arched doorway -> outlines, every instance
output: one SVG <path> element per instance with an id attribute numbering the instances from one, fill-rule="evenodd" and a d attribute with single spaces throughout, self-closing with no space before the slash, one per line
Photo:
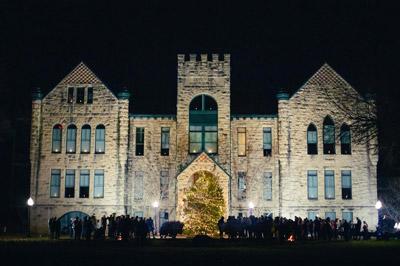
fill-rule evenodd
<path id="1" fill-rule="evenodd" d="M 80 211 L 73 211 L 65 213 L 63 216 L 62 215 L 59 219 L 61 226 L 61 234 L 67 234 L 71 235 L 72 231 L 71 222 L 77 217 L 81 220 L 85 219 L 84 218 L 89 216 L 89 215 Z"/>

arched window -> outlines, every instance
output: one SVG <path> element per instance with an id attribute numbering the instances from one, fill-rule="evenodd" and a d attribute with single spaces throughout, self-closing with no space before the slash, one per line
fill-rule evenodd
<path id="1" fill-rule="evenodd" d="M 310 124 L 307 129 L 307 154 L 318 154 L 318 150 L 317 145 L 318 141 L 317 140 L 317 129 L 314 124 Z"/>
<path id="2" fill-rule="evenodd" d="M 90 125 L 87 125 L 87 124 L 83 126 L 81 132 L 81 153 L 90 153 L 91 134 L 91 129 Z"/>
<path id="3" fill-rule="evenodd" d="M 350 127 L 346 124 L 344 123 L 341 127 L 340 131 L 341 149 L 341 154 L 351 154 L 351 138 Z"/>
<path id="4" fill-rule="evenodd" d="M 328 116 L 326 117 L 325 118 L 323 124 L 323 146 L 324 154 L 335 154 L 335 128 L 334 123 L 330 117 Z"/>
<path id="5" fill-rule="evenodd" d="M 189 153 L 194 154 L 204 151 L 209 154 L 217 154 L 217 149 L 218 144 L 217 137 L 218 132 L 217 125 L 218 110 L 217 104 L 215 100 L 209 96 L 205 95 L 199 95 L 192 100 L 190 104 L 189 119 Z"/>
<path id="6" fill-rule="evenodd" d="M 77 129 L 75 125 L 72 124 L 68 126 L 67 131 L 66 149 L 66 152 L 69 153 L 75 153 L 76 151 L 76 135 Z"/>
<path id="7" fill-rule="evenodd" d="M 95 140 L 95 153 L 100 154 L 105 152 L 105 126 L 103 125 L 99 125 L 96 127 Z"/>
<path id="8" fill-rule="evenodd" d="M 55 153 L 59 153 L 61 152 L 62 134 L 62 126 L 59 124 L 58 124 L 54 126 L 52 132 L 52 152 Z"/>

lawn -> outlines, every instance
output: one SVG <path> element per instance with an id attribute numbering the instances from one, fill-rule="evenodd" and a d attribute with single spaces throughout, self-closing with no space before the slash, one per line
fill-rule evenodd
<path id="1" fill-rule="evenodd" d="M 188 239 L 149 240 L 142 246 L 138 246 L 135 242 L 107 241 L 76 242 L 67 240 L 51 241 L 42 238 L 18 239 L 9 238 L 0 240 L 0 249 L 1 265 L 120 265 L 206 265 L 260 265 L 341 265 L 399 265 L 400 259 L 400 240 L 383 241 L 369 240 L 370 241 L 330 242 L 284 243 L 280 244 L 246 240 L 240 241 L 216 240 L 206 244 L 197 244 Z"/>

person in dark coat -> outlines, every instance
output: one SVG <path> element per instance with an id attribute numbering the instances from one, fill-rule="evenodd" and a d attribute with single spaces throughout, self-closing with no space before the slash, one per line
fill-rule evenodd
<path id="1" fill-rule="evenodd" d="M 82 224 L 80 218 L 79 220 L 79 216 L 78 218 L 77 216 L 74 222 L 75 240 L 80 240 L 82 231 Z"/>
<path id="2" fill-rule="evenodd" d="M 60 219 L 57 219 L 57 217 L 54 217 L 55 229 L 55 239 L 59 239 L 60 238 L 61 224 L 61 223 Z"/>
<path id="3" fill-rule="evenodd" d="M 224 217 L 221 217 L 218 222 L 219 235 L 222 240 L 223 237 Z"/>

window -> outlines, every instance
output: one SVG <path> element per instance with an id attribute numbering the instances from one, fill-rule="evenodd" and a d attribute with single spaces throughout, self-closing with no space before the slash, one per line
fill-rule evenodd
<path id="1" fill-rule="evenodd" d="M 65 184 L 65 197 L 68 198 L 74 198 L 75 194 L 75 170 L 71 169 L 67 169 L 66 171 Z"/>
<path id="2" fill-rule="evenodd" d="M 342 170 L 341 173 L 342 191 L 342 199 L 352 199 L 352 188 L 351 171 L 349 170 Z"/>
<path id="3" fill-rule="evenodd" d="M 94 198 L 103 198 L 104 196 L 104 170 L 98 169 L 100 170 L 95 170 L 94 181 Z"/>
<path id="4" fill-rule="evenodd" d="M 209 154 L 217 154 L 218 145 L 217 110 L 217 104 L 215 100 L 209 96 L 205 95 L 196 96 L 191 102 L 189 109 L 189 154 L 196 154 L 204 151 Z"/>
<path id="5" fill-rule="evenodd" d="M 142 211 L 136 211 L 133 213 L 133 217 L 144 217 L 144 212 Z"/>
<path id="6" fill-rule="evenodd" d="M 238 156 L 246 156 L 246 128 L 242 127 L 240 127 L 236 130 L 238 130 Z"/>
<path id="7" fill-rule="evenodd" d="M 334 199 L 335 197 L 335 186 L 334 175 L 334 171 L 332 170 L 325 170 L 325 199 Z"/>
<path id="8" fill-rule="evenodd" d="M 136 146 L 135 155 L 138 156 L 143 156 L 144 154 L 144 128 L 138 128 L 140 127 L 136 128 Z"/>
<path id="9" fill-rule="evenodd" d="M 341 143 L 341 154 L 351 154 L 351 137 L 350 128 L 347 124 L 343 124 L 341 127 L 340 137 Z"/>
<path id="10" fill-rule="evenodd" d="M 238 172 L 238 200 L 242 200 L 246 199 L 246 172 Z"/>
<path id="11" fill-rule="evenodd" d="M 308 199 L 318 199 L 318 178 L 317 171 L 315 170 L 309 170 L 307 173 L 307 177 L 308 195 Z"/>
<path id="12" fill-rule="evenodd" d="M 263 199 L 266 200 L 272 200 L 272 173 L 270 172 L 265 172 L 263 176 Z"/>
<path id="13" fill-rule="evenodd" d="M 91 128 L 89 125 L 85 125 L 82 127 L 81 134 L 81 153 L 90 153 L 91 132 Z"/>
<path id="14" fill-rule="evenodd" d="M 68 90 L 68 94 L 67 99 L 68 103 L 73 103 L 74 97 L 74 89 L 73 87 L 69 87 Z"/>
<path id="15" fill-rule="evenodd" d="M 143 198 L 143 172 L 141 171 L 137 171 L 135 172 L 134 181 L 134 200 L 142 200 Z"/>
<path id="16" fill-rule="evenodd" d="M 104 153 L 105 151 L 105 126 L 103 125 L 99 125 L 96 127 L 95 140 L 95 153 L 100 154 Z"/>
<path id="17" fill-rule="evenodd" d="M 169 154 L 169 150 L 170 132 L 170 128 L 168 127 L 162 127 L 161 130 L 161 155 L 164 156 L 168 156 Z"/>
<path id="18" fill-rule="evenodd" d="M 347 221 L 349 223 L 353 221 L 353 212 L 351 211 L 343 211 L 342 214 L 342 219 Z"/>
<path id="19" fill-rule="evenodd" d="M 328 115 L 324 120 L 323 125 L 323 146 L 324 154 L 335 154 L 335 128 L 334 124 L 332 120 Z"/>
<path id="20" fill-rule="evenodd" d="M 84 99 L 85 89 L 86 88 L 80 87 L 78 88 L 77 89 L 77 94 L 76 103 L 82 104 L 84 103 Z"/>
<path id="21" fill-rule="evenodd" d="M 59 169 L 52 169 L 51 172 L 50 191 L 50 197 L 53 198 L 59 198 L 60 196 L 60 178 L 61 170 Z"/>
<path id="22" fill-rule="evenodd" d="M 310 124 L 307 129 L 307 154 L 312 154 L 310 155 L 317 154 L 318 154 L 317 141 L 317 130 L 314 124 Z"/>
<path id="23" fill-rule="evenodd" d="M 52 152 L 55 153 L 59 153 L 61 152 L 62 134 L 62 126 L 59 124 L 58 124 L 54 126 L 52 132 Z"/>
<path id="24" fill-rule="evenodd" d="M 75 153 L 76 151 L 76 134 L 77 130 L 76 126 L 72 124 L 73 125 L 69 125 L 67 129 L 67 133 L 66 148 L 66 152 L 69 153 Z"/>
<path id="25" fill-rule="evenodd" d="M 79 197 L 82 198 L 88 198 L 89 196 L 89 181 L 90 179 L 89 170 L 81 170 L 80 173 L 80 184 Z"/>
<path id="26" fill-rule="evenodd" d="M 264 156 L 271 156 L 272 145 L 272 141 L 271 128 L 267 127 L 269 128 L 263 128 L 263 152 Z"/>
<path id="27" fill-rule="evenodd" d="M 335 220 L 336 218 L 336 213 L 333 211 L 329 212 L 325 212 L 325 219 L 329 218 L 331 221 Z"/>
<path id="28" fill-rule="evenodd" d="M 160 199 L 163 200 L 168 199 L 169 193 L 169 182 L 168 171 L 161 171 L 160 174 Z"/>
<path id="29" fill-rule="evenodd" d="M 93 88 L 91 87 L 90 86 L 87 90 L 87 104 L 92 104 L 93 102 Z"/>
<path id="30" fill-rule="evenodd" d="M 318 214 L 317 211 L 308 211 L 308 212 L 307 216 L 308 220 L 312 220 L 314 221 L 317 217 Z"/>

